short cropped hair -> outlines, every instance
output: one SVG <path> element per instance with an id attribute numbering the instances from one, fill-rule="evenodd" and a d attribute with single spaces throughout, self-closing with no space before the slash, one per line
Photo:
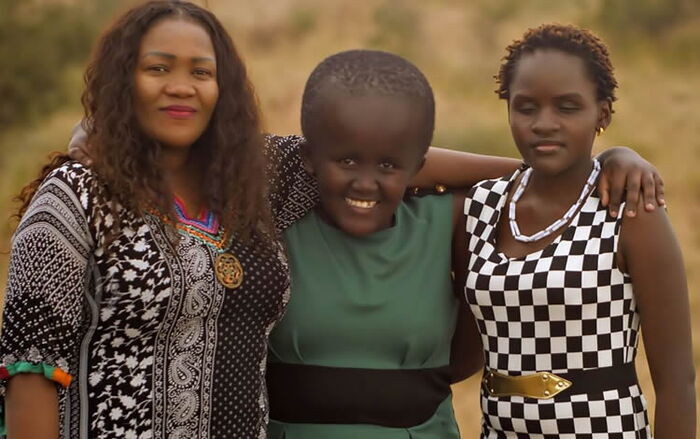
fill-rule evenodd
<path id="1" fill-rule="evenodd" d="M 301 121 L 302 131 L 305 137 L 312 139 L 317 121 L 320 117 L 319 108 L 324 98 L 338 93 L 350 96 L 395 96 L 406 97 L 416 101 L 424 110 L 424 133 L 423 142 L 427 148 L 432 140 L 435 115 L 435 105 L 433 92 L 423 73 L 414 65 L 398 55 L 376 50 L 349 50 L 332 55 L 323 60 L 313 71 L 307 81 L 302 100 Z"/>
<path id="2" fill-rule="evenodd" d="M 607 47 L 600 39 L 591 32 L 585 29 L 570 25 L 550 24 L 544 24 L 536 28 L 529 29 L 520 40 L 516 40 L 506 48 L 507 54 L 503 57 L 499 72 L 495 77 L 498 85 L 496 92 L 501 99 L 509 100 L 510 96 L 509 88 L 513 79 L 517 62 L 524 54 L 532 53 L 539 49 L 556 49 L 581 58 L 586 66 L 590 78 L 596 83 L 597 95 L 598 100 L 607 100 L 611 103 L 616 100 L 615 91 L 618 85 L 614 75 Z"/>

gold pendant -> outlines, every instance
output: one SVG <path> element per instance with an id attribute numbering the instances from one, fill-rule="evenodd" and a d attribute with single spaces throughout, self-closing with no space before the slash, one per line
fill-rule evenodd
<path id="1" fill-rule="evenodd" d="M 227 288 L 234 289 L 240 286 L 243 281 L 243 267 L 237 258 L 231 253 L 226 252 L 218 254 L 215 260 L 215 273 L 219 282 Z"/>

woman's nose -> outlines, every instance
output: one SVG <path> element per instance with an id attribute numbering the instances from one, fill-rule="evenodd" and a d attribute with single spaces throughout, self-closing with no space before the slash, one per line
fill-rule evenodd
<path id="1" fill-rule="evenodd" d="M 183 98 L 193 96 L 195 93 L 195 87 L 191 83 L 191 82 L 185 79 L 174 78 L 166 84 L 165 88 L 165 92 L 170 95 Z"/>
<path id="2" fill-rule="evenodd" d="M 532 124 L 532 131 L 540 135 L 546 135 L 549 133 L 557 131 L 560 127 L 560 123 L 558 117 L 553 110 L 545 108 L 538 112 L 538 113 Z"/>
<path id="3" fill-rule="evenodd" d="M 376 191 L 378 187 L 378 180 L 375 172 L 367 171 L 359 171 L 354 177 L 351 183 L 353 190 L 365 192 L 369 192 Z"/>

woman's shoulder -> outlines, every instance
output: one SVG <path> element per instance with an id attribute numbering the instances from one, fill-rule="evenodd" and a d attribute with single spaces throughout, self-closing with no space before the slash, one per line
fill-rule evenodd
<path id="1" fill-rule="evenodd" d="M 98 179 L 93 170 L 77 161 L 72 160 L 64 163 L 51 171 L 45 178 L 41 186 L 45 186 L 62 182 L 72 188 L 77 189 L 83 186 L 88 185 L 96 184 Z"/>
<path id="2" fill-rule="evenodd" d="M 401 222 L 409 224 L 415 223 L 432 225 L 431 229 L 436 233 L 441 230 L 451 231 L 454 196 L 451 192 L 446 192 L 416 196 L 411 196 L 407 197 L 399 204 L 396 214 L 398 217 L 403 218 Z"/>
<path id="3" fill-rule="evenodd" d="M 449 210 L 452 204 L 454 196 L 452 192 L 437 192 L 435 193 L 431 193 L 416 195 L 412 195 L 406 196 L 399 206 L 399 208 L 407 208 L 415 211 L 419 211 L 421 215 L 434 212 L 436 210 Z"/>
<path id="4" fill-rule="evenodd" d="M 264 135 L 265 144 L 268 149 L 282 149 L 293 148 L 297 147 L 305 142 L 305 138 L 303 136 L 295 135 L 279 135 L 268 133 Z"/>
<path id="5" fill-rule="evenodd" d="M 493 179 L 483 180 L 475 184 L 467 193 L 467 198 L 482 198 L 487 197 L 491 198 L 501 196 L 507 194 L 511 182 L 516 174 L 510 174 L 505 176 Z"/>
<path id="6" fill-rule="evenodd" d="M 97 199 L 105 201 L 107 196 L 106 187 L 94 170 L 77 161 L 68 161 L 57 167 L 47 174 L 43 181 L 38 188 L 35 198 L 43 197 L 43 195 L 53 194 L 52 196 L 62 199 L 70 204 L 78 206 L 85 211 L 90 210 Z"/>

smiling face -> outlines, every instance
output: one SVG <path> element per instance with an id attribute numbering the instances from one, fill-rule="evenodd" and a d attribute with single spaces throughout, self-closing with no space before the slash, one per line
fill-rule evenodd
<path id="1" fill-rule="evenodd" d="M 580 57 L 555 49 L 538 49 L 531 53 L 525 54 L 518 60 L 510 87 L 510 98 L 508 102 L 509 122 L 514 140 L 524 160 L 536 171 L 552 175 L 558 175 L 573 168 L 590 166 L 590 155 L 597 128 L 607 127 L 610 121 L 611 109 L 609 101 L 597 99 L 596 83 L 589 78 L 584 62 Z"/>
<path id="2" fill-rule="evenodd" d="M 322 217 L 332 225 L 353 236 L 364 236 L 392 226 L 395 209 L 401 201 L 408 184 L 422 165 L 427 146 L 423 144 L 425 136 L 425 112 L 416 102 L 404 97 L 334 95 L 322 98 L 320 114 L 320 120 L 315 121 L 312 137 L 304 151 L 305 166 L 318 178 L 321 199 L 320 210 Z"/>
<path id="3" fill-rule="evenodd" d="M 216 76 L 216 56 L 210 37 L 203 27 L 191 21 L 177 18 L 166 18 L 155 23 L 144 35 L 141 42 L 136 69 L 134 73 L 134 104 L 137 121 L 146 135 L 167 148 L 189 148 L 206 130 L 216 105 L 219 91 Z"/>

